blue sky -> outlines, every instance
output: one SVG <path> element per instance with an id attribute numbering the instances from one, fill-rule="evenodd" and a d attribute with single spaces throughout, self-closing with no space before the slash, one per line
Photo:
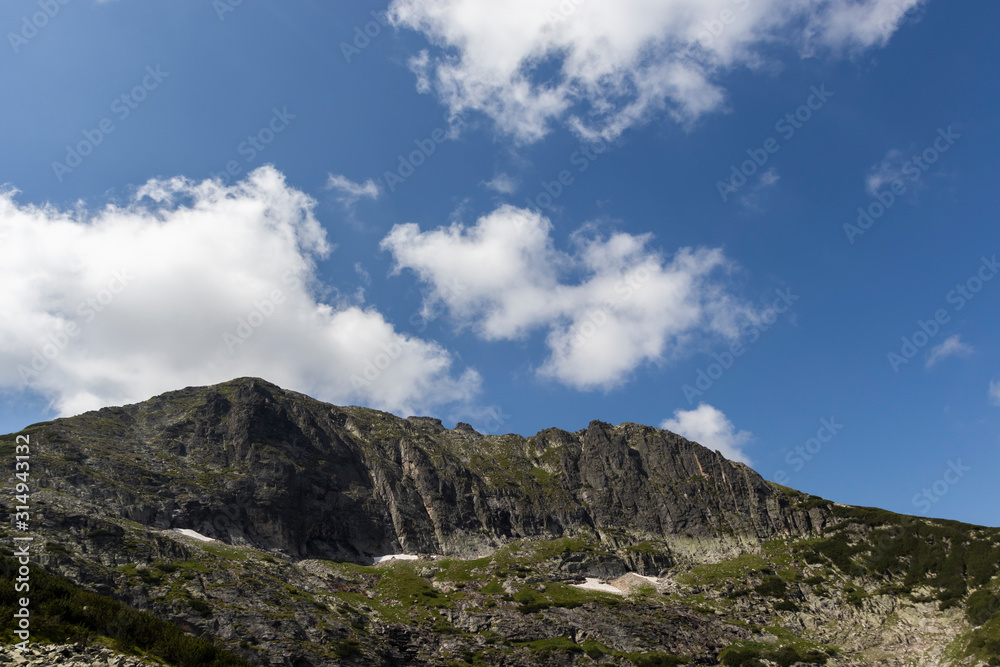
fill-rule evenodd
<path id="1" fill-rule="evenodd" d="M 0 328 L 0 431 L 96 407 L 140 400 L 170 389 L 255 375 L 326 400 L 471 422 L 482 431 L 532 434 L 551 425 L 577 431 L 593 419 L 662 425 L 749 463 L 766 478 L 845 503 L 1000 526 L 993 472 L 1000 463 L 1000 305 L 998 207 L 997 4 L 898 0 L 796 1 L 777 11 L 773 0 L 481 3 L 463 0 L 380 3 L 172 2 L 16 1 L 0 8 L 0 78 L 7 93 L 0 109 L 0 275 L 5 316 Z"/>

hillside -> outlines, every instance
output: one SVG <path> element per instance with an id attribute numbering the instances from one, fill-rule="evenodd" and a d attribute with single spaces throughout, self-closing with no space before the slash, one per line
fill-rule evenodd
<path id="1" fill-rule="evenodd" d="M 549 428 L 532 437 L 480 435 L 464 423 L 449 431 L 437 420 L 327 404 L 253 378 L 171 392 L 142 403 L 41 423 L 0 439 L 0 449 L 12 460 L 15 435 L 29 436 L 32 446 L 34 561 L 69 584 L 151 613 L 192 634 L 203 635 L 255 665 L 377 664 L 604 664 L 849 665 L 1000 664 L 1000 530 L 843 506 L 767 482 L 751 469 L 667 431 L 628 423 L 615 426 L 596 421 L 574 433 Z M 373 559 L 392 553 L 417 557 L 373 564 Z"/>

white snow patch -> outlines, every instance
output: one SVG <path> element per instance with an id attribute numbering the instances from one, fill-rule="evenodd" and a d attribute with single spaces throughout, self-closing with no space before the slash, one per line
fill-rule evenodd
<path id="1" fill-rule="evenodd" d="M 390 554 L 392 555 L 378 556 L 373 558 L 373 564 L 378 564 L 382 562 L 387 562 L 393 560 L 416 560 L 420 557 L 416 555 L 402 554 Z"/>
<path id="2" fill-rule="evenodd" d="M 623 591 L 612 585 L 604 582 L 598 578 L 593 578 L 587 577 L 584 584 L 571 584 L 571 586 L 588 590 L 592 590 L 615 594 L 619 595 L 623 595 Z"/>
<path id="3" fill-rule="evenodd" d="M 189 537 L 202 541 L 206 542 L 217 541 L 213 538 L 211 538 L 201 534 L 193 530 L 189 529 L 173 528 L 174 531 Z"/>

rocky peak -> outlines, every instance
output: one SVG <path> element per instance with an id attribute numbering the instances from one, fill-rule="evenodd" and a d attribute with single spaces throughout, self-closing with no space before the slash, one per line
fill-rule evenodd
<path id="1" fill-rule="evenodd" d="M 576 434 L 550 428 L 531 437 L 482 435 L 463 422 L 449 432 L 436 418 L 401 418 L 371 409 L 330 405 L 255 378 L 242 378 L 219 385 L 174 391 L 139 404 L 97 411 L 45 424 L 40 435 L 47 439 L 49 473 L 55 485 L 105 511 L 161 528 L 186 527 L 226 542 L 282 551 L 300 557 L 365 559 L 402 550 L 467 556 L 486 553 L 511 540 L 526 537 L 561 537 L 585 531 L 622 531 L 639 536 L 739 537 L 752 540 L 811 530 L 814 518 L 791 510 L 786 494 L 745 466 L 668 431 L 627 423 L 616 426 L 595 420 Z M 85 467 L 59 465 L 65 460 L 86 461 Z"/>

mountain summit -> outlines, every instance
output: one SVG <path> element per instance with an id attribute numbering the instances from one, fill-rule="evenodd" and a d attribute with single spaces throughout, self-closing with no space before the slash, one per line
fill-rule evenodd
<path id="1" fill-rule="evenodd" d="M 35 557 L 48 572 L 75 586 L 151 612 L 186 631 L 212 639 L 251 664 L 635 664 L 914 664 L 1000 664 L 999 530 L 839 505 L 768 482 L 747 466 L 665 430 L 628 423 L 615 426 L 596 421 L 573 433 L 551 428 L 530 437 L 479 434 L 465 423 L 449 430 L 433 417 L 400 417 L 366 408 L 333 406 L 252 377 L 217 385 L 173 391 L 142 403 L 41 423 L 0 439 L 0 448 L 12 455 L 17 434 L 32 442 L 34 526 L 45 546 Z"/>

